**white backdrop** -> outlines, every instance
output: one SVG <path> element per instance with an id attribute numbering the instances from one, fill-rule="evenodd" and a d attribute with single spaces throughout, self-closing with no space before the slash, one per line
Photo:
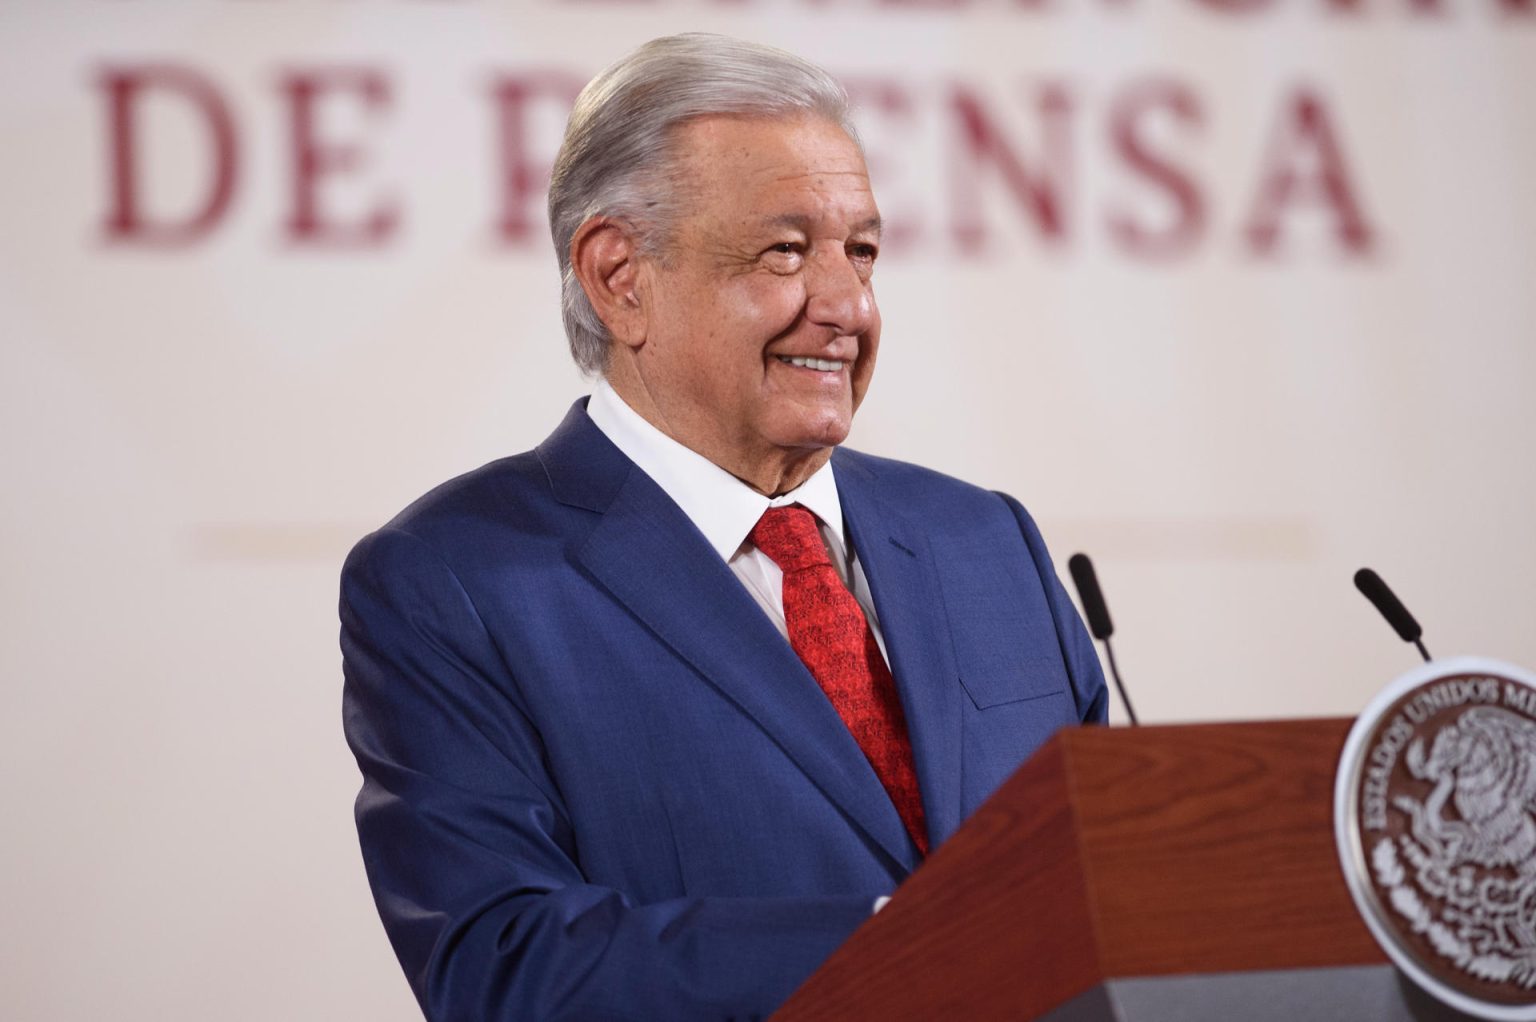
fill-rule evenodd
<path id="1" fill-rule="evenodd" d="M 538 175 L 557 144 L 567 89 L 648 37 L 692 28 L 729 32 L 790 48 L 841 73 L 858 89 L 877 190 L 894 233 L 878 274 L 885 328 L 880 368 L 851 443 L 1015 493 L 1033 509 L 1057 555 L 1092 551 L 1119 627 L 1117 649 L 1144 718 L 1157 721 L 1352 713 L 1413 658 L 1349 585 L 1358 565 L 1376 566 L 1423 621 L 1435 653 L 1480 652 L 1536 667 L 1536 409 L 1536 4 L 1529 0 L 529 0 L 12 1 L 0 9 L 0 409 L 4 463 L 0 756 L 5 832 L 1 848 L 0 1014 L 13 1019 L 414 1019 L 416 1011 L 373 914 L 349 817 L 357 776 L 340 734 L 335 578 L 348 545 L 440 479 L 539 442 L 584 387 L 563 351 Z"/>

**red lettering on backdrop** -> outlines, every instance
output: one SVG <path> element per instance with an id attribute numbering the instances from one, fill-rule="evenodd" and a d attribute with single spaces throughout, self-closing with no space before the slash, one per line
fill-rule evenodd
<path id="1" fill-rule="evenodd" d="M 1199 186 L 1187 171 L 1150 147 L 1141 129 L 1162 111 L 1193 129 L 1203 126 L 1203 111 L 1196 95 L 1186 86 L 1170 79 L 1152 79 L 1130 84 L 1116 100 L 1109 113 L 1109 131 L 1112 148 L 1124 164 L 1139 177 L 1165 194 L 1175 209 L 1172 221 L 1161 229 L 1150 228 L 1123 209 L 1111 208 L 1107 216 L 1110 235 L 1128 254 L 1151 257 L 1170 257 L 1185 253 L 1200 241 L 1205 221 L 1205 204 Z"/>
<path id="2" fill-rule="evenodd" d="M 107 67 L 98 72 L 97 81 L 106 94 L 110 189 L 109 209 L 103 225 L 106 237 L 113 241 L 163 247 L 184 246 L 200 239 L 216 226 L 229 207 L 237 181 L 237 137 L 230 110 L 210 80 L 183 65 L 153 64 L 130 67 Z M 147 215 L 143 207 L 141 187 L 144 164 L 139 131 L 141 102 L 152 91 L 166 97 L 180 97 L 201 119 L 210 159 L 209 179 L 200 204 L 193 202 L 189 211 L 177 218 Z"/>
<path id="3" fill-rule="evenodd" d="M 1048 82 L 1039 88 L 1036 103 L 1044 144 L 1040 172 L 1033 172 L 1013 149 L 978 95 L 961 85 L 952 86 L 949 105 L 956 117 L 961 143 L 956 149 L 952 191 L 953 214 L 952 229 L 955 242 L 961 253 L 979 253 L 986 245 L 986 219 L 982 212 L 978 186 L 979 170 L 988 165 L 994 167 L 1017 201 L 1033 219 L 1045 241 L 1064 241 L 1067 231 L 1064 194 L 1071 169 L 1070 131 L 1071 98 L 1062 86 Z"/>
<path id="4" fill-rule="evenodd" d="M 1367 254 L 1372 247 L 1374 232 L 1365 219 L 1351 182 L 1333 122 L 1321 97 L 1304 87 L 1293 92 L 1282 111 L 1279 125 L 1270 145 L 1266 164 L 1261 171 L 1259 190 L 1245 229 L 1248 245 L 1257 255 L 1273 254 L 1279 246 L 1282 217 L 1295 206 L 1321 203 L 1334 218 L 1334 232 L 1343 249 L 1354 254 Z"/>
<path id="5" fill-rule="evenodd" d="M 279 88 L 288 101 L 292 180 L 292 208 L 285 225 L 290 240 L 306 244 L 343 247 L 367 247 L 381 245 L 398 225 L 398 211 L 393 203 L 380 202 L 361 219 L 346 224 L 326 215 L 321 208 L 321 185 L 329 178 L 358 171 L 366 164 L 366 153 L 359 145 L 324 140 L 317 127 L 317 109 L 323 99 L 344 93 L 360 103 L 371 116 L 386 111 L 392 98 L 388 81 L 377 69 L 361 67 L 335 67 L 286 73 L 279 79 Z"/>
<path id="6" fill-rule="evenodd" d="M 960 82 L 918 92 L 903 78 L 869 78 L 849 81 L 875 131 L 869 159 L 877 175 L 905 180 L 906 141 L 935 113 L 953 135 L 942 207 L 921 187 L 887 209 L 887 251 L 896 252 L 945 229 L 961 257 L 985 252 L 1002 204 L 1012 204 L 1044 244 L 1065 243 L 1074 228 L 1076 97 L 1061 79 L 1027 83 L 1022 102 L 1006 111 L 992 107 L 977 85 Z M 102 232 L 110 240 L 152 247 L 184 247 L 204 240 L 227 219 L 243 167 L 232 101 L 210 77 L 180 64 L 106 66 L 96 76 L 104 100 L 109 196 Z M 1205 129 L 1207 113 L 1193 87 L 1176 79 L 1151 77 L 1111 93 L 1104 115 L 1109 158 L 1122 169 L 1123 191 L 1101 206 L 1110 244 L 1131 258 L 1166 258 L 1185 254 L 1208 239 L 1210 197 L 1191 164 L 1187 146 Z M 291 208 L 284 224 L 293 241 L 353 248 L 386 244 L 395 235 L 401 214 L 394 197 L 370 196 L 357 176 L 367 164 L 367 148 L 324 129 L 324 116 L 339 102 L 355 123 L 368 124 L 391 108 L 391 82 L 375 69 L 341 67 L 289 72 L 278 81 L 278 97 L 285 103 L 292 154 Z M 1240 228 L 1247 248 L 1262 256 L 1280 251 L 1284 231 L 1322 224 L 1346 253 L 1368 254 L 1376 237 L 1350 173 L 1335 115 L 1316 89 L 1298 88 L 1284 94 L 1255 177 L 1257 184 Z M 491 81 L 496 137 L 497 236 L 512 246 L 534 245 L 559 127 L 584 80 L 575 72 L 541 69 L 501 75 Z M 161 118 L 191 117 L 192 143 L 170 153 L 154 150 Z M 172 156 L 193 160 L 191 184 L 178 196 L 156 179 Z"/>
<path id="7" fill-rule="evenodd" d="M 531 103 L 542 101 L 555 104 L 563 117 L 586 82 L 574 74 L 549 71 L 531 71 L 524 73 L 500 76 L 493 81 L 492 92 L 498 114 L 501 210 L 498 222 L 498 235 L 506 243 L 518 245 L 534 242 L 534 227 L 540 224 L 538 209 L 546 200 L 553 155 L 537 157 L 532 153 L 528 114 Z"/>

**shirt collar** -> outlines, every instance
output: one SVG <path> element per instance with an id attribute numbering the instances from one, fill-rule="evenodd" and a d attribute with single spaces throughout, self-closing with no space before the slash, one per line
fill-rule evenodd
<path id="1" fill-rule="evenodd" d="M 593 423 L 620 451 L 646 473 L 685 513 L 723 560 L 729 561 L 743 545 L 754 526 L 768 508 L 800 503 L 824 522 L 825 530 L 837 543 L 839 553 L 846 556 L 841 505 L 829 460 L 794 491 L 769 499 L 705 458 L 662 432 L 629 407 L 605 379 L 599 379 L 586 409 Z"/>

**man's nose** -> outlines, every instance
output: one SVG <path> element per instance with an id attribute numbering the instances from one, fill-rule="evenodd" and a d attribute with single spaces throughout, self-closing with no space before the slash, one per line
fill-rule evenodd
<path id="1" fill-rule="evenodd" d="M 846 252 L 836 250 L 819 254 L 812 259 L 807 284 L 807 316 L 812 322 L 833 328 L 843 337 L 866 333 L 874 323 L 876 308 L 872 290 Z"/>

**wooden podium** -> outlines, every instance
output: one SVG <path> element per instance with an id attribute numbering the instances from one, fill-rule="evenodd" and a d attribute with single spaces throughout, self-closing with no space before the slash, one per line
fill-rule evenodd
<path id="1" fill-rule="evenodd" d="M 1332 819 L 1334 773 L 1351 721 L 1336 719 L 1233 724 L 1081 729 L 1060 732 L 1002 786 L 774 1016 L 775 1020 L 1099 1020 L 1344 1020 L 1458 1018 L 1398 978 L 1360 919 L 1346 889 L 1335 850 Z"/>

